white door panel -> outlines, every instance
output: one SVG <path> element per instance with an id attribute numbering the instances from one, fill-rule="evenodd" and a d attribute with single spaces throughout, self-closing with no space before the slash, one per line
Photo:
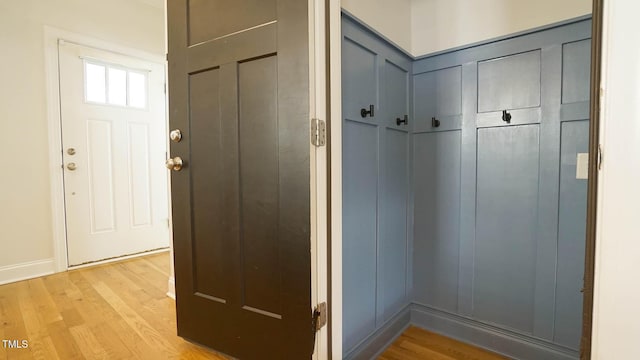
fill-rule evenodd
<path id="1" fill-rule="evenodd" d="M 68 254 L 70 266 L 137 253 L 169 246 L 168 211 L 168 178 L 164 163 L 166 152 L 166 127 L 163 65 L 69 43 L 61 43 L 59 47 L 61 104 L 63 137 L 63 148 Z"/>

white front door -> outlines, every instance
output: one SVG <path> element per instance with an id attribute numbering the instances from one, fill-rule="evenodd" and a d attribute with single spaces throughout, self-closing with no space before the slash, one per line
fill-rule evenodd
<path id="1" fill-rule="evenodd" d="M 166 152 L 166 128 L 164 82 L 164 65 L 60 41 L 59 50 L 63 159 L 67 230 L 68 262 L 71 266 L 168 247 L 170 238 L 168 224 L 168 178 L 164 163 Z"/>

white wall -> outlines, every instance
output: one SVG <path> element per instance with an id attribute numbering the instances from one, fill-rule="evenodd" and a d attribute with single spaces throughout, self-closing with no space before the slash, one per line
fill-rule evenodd
<path id="1" fill-rule="evenodd" d="M 0 149 L 4 162 L 0 183 L 0 281 L 4 280 L 2 271 L 9 272 L 15 264 L 49 259 L 53 257 L 52 213 L 49 174 L 45 87 L 44 40 L 44 26 L 47 25 L 153 53 L 164 54 L 164 18 L 162 6 L 153 6 L 141 1 L 123 0 L 22 0 L 18 1 L 0 1 L 0 90 L 0 127 L 2 135 Z"/>
<path id="2" fill-rule="evenodd" d="M 411 53 L 417 56 L 423 55 L 474 43 L 534 28 L 591 13 L 592 0 L 435 0 L 412 0 L 412 15 L 411 20 L 412 28 Z"/>
<path id="3" fill-rule="evenodd" d="M 375 29 L 381 34 L 406 51 L 411 52 L 412 45 L 411 32 L 411 0 L 341 0 L 341 7 L 374 29 Z"/>
<path id="4" fill-rule="evenodd" d="M 341 0 L 341 7 L 414 56 L 419 56 L 495 38 L 577 17 L 591 13 L 591 0 L 417 0 Z"/>
<path id="5" fill-rule="evenodd" d="M 640 359 L 640 305 L 640 290 L 638 286 L 640 273 L 640 46 L 640 22 L 638 18 L 640 3 L 636 0 L 605 1 L 605 29 L 603 39 L 603 87 L 601 134 L 601 143 L 603 147 L 603 164 L 599 185 L 598 230 L 596 249 L 593 348 L 592 358 L 600 360 Z"/>

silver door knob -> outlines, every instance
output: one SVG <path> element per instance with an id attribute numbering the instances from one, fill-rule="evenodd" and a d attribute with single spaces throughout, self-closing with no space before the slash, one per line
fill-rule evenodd
<path id="1" fill-rule="evenodd" d="M 71 171 L 75 171 L 77 168 L 77 167 L 76 163 L 75 163 L 71 162 L 73 163 L 68 163 L 67 165 L 67 169 Z"/>
<path id="2" fill-rule="evenodd" d="M 177 129 L 170 131 L 170 139 L 175 142 L 180 142 L 182 139 L 182 135 L 181 130 Z"/>
<path id="3" fill-rule="evenodd" d="M 176 158 L 171 158 L 166 161 L 165 166 L 170 170 L 179 171 L 182 169 L 183 165 L 183 160 L 179 157 L 174 157 Z"/>

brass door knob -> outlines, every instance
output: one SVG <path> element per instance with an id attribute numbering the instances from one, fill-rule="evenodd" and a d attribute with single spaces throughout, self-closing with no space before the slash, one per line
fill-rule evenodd
<path id="1" fill-rule="evenodd" d="M 171 158 L 166 161 L 165 166 L 170 170 L 179 171 L 182 169 L 183 165 L 183 160 L 179 157 L 174 157 L 176 158 Z"/>
<path id="2" fill-rule="evenodd" d="M 71 162 L 73 163 L 68 163 L 67 165 L 67 169 L 71 171 L 75 171 L 77 168 L 77 167 L 76 163 L 75 163 Z"/>
<path id="3" fill-rule="evenodd" d="M 180 142 L 182 139 L 182 134 L 181 130 L 177 129 L 170 131 L 170 139 L 175 142 Z"/>

